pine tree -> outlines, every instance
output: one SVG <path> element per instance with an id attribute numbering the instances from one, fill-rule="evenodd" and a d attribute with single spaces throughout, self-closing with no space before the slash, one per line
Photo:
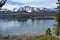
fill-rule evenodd
<path id="1" fill-rule="evenodd" d="M 60 27 L 60 0 L 58 0 L 58 1 L 57 5 L 58 3 L 59 5 L 57 8 L 58 9 L 56 14 L 55 18 L 57 22 L 56 31 L 56 35 L 60 35 L 59 32 Z"/>
<path id="2" fill-rule="evenodd" d="M 51 29 L 49 28 L 47 28 L 46 33 L 46 35 L 53 35 L 51 33 Z"/>

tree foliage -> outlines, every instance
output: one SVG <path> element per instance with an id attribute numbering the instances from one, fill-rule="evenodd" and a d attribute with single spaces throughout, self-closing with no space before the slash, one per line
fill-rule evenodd
<path id="1" fill-rule="evenodd" d="M 60 35 L 60 30 L 59 32 L 60 28 L 60 2 L 59 4 L 60 0 L 58 0 L 59 7 L 58 5 L 57 9 L 58 9 L 55 16 L 55 20 L 57 21 L 56 31 L 56 35 Z"/>
<path id="2" fill-rule="evenodd" d="M 48 35 L 53 35 L 51 33 L 51 29 L 49 28 L 47 28 L 46 33 Z"/>
<path id="3" fill-rule="evenodd" d="M 1 8 L 4 4 L 5 6 L 6 0 L 1 0 L 0 2 L 0 6 Z"/>

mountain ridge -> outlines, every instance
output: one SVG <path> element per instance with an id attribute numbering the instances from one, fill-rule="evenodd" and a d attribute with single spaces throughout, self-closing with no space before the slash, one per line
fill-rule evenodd
<path id="1" fill-rule="evenodd" d="M 53 9 L 45 8 L 34 7 L 28 6 L 23 6 L 25 7 L 14 8 L 13 10 L 5 9 L 7 8 L 2 8 L 0 11 L 3 11 L 1 12 L 5 11 L 8 12 L 6 11 L 13 12 L 24 12 L 35 13 L 33 12 L 38 13 L 55 13 L 57 11 L 54 7 Z"/>

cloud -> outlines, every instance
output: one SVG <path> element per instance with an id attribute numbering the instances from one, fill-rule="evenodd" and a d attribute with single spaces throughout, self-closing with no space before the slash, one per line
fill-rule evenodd
<path id="1" fill-rule="evenodd" d="M 24 3 L 24 5 L 36 6 L 46 7 L 50 8 L 51 6 L 52 8 L 57 6 L 56 5 L 57 0 L 10 0 L 14 2 Z"/>
<path id="2" fill-rule="evenodd" d="M 26 3 L 35 2 L 52 2 L 57 0 L 12 0 L 10 1 L 17 2 L 22 2 Z"/>
<path id="3" fill-rule="evenodd" d="M 26 2 L 31 0 L 12 0 L 10 1 L 17 2 Z"/>
<path id="4" fill-rule="evenodd" d="M 5 6 L 2 7 L 4 8 L 13 9 L 13 8 L 23 6 L 28 5 L 29 6 L 40 7 L 53 8 L 57 7 L 56 2 L 58 1 L 56 0 L 7 0 L 7 2 Z M 10 7 L 11 7 L 12 8 L 10 8 Z"/>
<path id="5" fill-rule="evenodd" d="M 25 3 L 25 5 L 27 5 L 39 7 L 44 7 L 49 8 L 53 8 L 57 7 L 56 2 L 56 0 L 55 1 L 53 0 L 40 0 L 42 1 L 38 0 L 36 1 L 32 1 L 28 3 Z"/>
<path id="6" fill-rule="evenodd" d="M 17 7 L 18 9 L 19 5 L 12 5 L 6 4 L 1 8 L 5 8 L 11 10 L 12 10 L 12 9 Z"/>

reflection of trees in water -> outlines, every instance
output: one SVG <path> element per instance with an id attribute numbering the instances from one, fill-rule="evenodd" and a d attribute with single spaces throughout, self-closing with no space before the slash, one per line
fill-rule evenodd
<path id="1" fill-rule="evenodd" d="M 17 16 L 19 17 L 15 16 L 12 16 L 0 15 L 0 20 L 4 20 L 11 21 L 16 21 L 17 20 L 18 21 L 25 22 L 29 19 L 32 19 L 30 20 L 34 23 L 37 19 L 38 23 L 40 20 L 44 20 L 46 19 L 34 18 L 30 18 L 26 16 L 24 17 Z"/>
<path id="2" fill-rule="evenodd" d="M 9 21 L 18 21 L 25 22 L 29 19 L 23 18 L 25 19 L 21 18 L 22 19 L 18 18 L 0 18 L 0 20 L 2 20 L 6 21 L 4 20 Z"/>
<path id="3" fill-rule="evenodd" d="M 9 15 L 5 14 L 7 15 L 3 14 L 5 15 L 1 14 L 0 17 L 0 19 L 12 20 L 23 21 L 27 21 L 25 20 L 29 19 L 29 15 Z"/>

